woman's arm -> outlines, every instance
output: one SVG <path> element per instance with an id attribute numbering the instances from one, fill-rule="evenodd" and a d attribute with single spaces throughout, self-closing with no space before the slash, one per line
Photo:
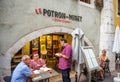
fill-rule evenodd
<path id="1" fill-rule="evenodd" d="M 106 55 L 104 60 L 105 62 L 108 58 L 108 55 L 107 57 Z"/>

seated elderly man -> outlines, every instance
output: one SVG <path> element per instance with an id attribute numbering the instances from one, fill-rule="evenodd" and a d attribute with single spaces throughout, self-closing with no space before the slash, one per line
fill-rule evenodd
<path id="1" fill-rule="evenodd" d="M 39 58 L 38 54 L 33 54 L 33 58 L 30 63 L 30 68 L 33 70 L 39 70 L 41 66 L 42 67 L 45 67 L 46 65 L 45 61 L 41 58 Z"/>
<path id="2" fill-rule="evenodd" d="M 24 55 L 22 58 L 22 60 L 17 66 L 13 72 L 11 82 L 26 82 L 27 80 L 27 78 L 33 78 L 34 77 L 34 73 L 32 72 L 28 66 L 30 62 L 30 57 L 28 55 Z"/>

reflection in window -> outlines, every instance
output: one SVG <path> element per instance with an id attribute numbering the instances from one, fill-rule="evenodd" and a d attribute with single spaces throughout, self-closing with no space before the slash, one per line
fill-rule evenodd
<path id="1" fill-rule="evenodd" d="M 118 14 L 120 17 L 120 0 L 118 0 Z"/>
<path id="2" fill-rule="evenodd" d="M 80 0 L 80 1 L 90 4 L 90 0 Z"/>

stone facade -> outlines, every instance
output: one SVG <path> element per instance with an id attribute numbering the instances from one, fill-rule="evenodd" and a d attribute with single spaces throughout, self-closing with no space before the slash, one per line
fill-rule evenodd
<path id="1" fill-rule="evenodd" d="M 27 0 L 23 1 L 13 0 L 0 0 L 0 38 L 1 36 L 0 43 L 0 75 L 1 79 L 2 77 L 7 75 L 11 75 L 11 60 L 15 53 L 26 44 L 26 42 L 30 41 L 35 38 L 36 38 L 45 34 L 57 32 L 61 32 L 71 34 L 74 29 L 76 28 L 80 28 L 84 31 L 86 38 L 85 36 L 85 40 L 89 45 L 94 47 L 95 49 L 95 53 L 98 54 L 99 42 L 99 36 L 100 18 L 100 13 L 97 9 L 93 8 L 91 8 L 78 4 L 76 0 L 49 0 L 51 1 L 45 0 L 30 0 L 32 1 Z M 51 17 L 40 15 L 41 14 L 36 14 L 35 9 L 39 9 L 39 8 L 57 11 L 58 12 L 62 12 L 64 13 L 82 17 L 82 21 L 77 22 L 79 21 L 70 20 L 70 23 L 61 22 L 56 21 L 58 22 L 51 20 L 55 17 Z M 90 12 L 88 13 L 85 12 Z M 59 6 L 58 4 L 59 2 Z"/>

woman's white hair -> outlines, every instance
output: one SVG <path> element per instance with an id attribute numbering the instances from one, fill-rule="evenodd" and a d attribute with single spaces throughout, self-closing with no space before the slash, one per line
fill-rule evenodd
<path id="1" fill-rule="evenodd" d="M 21 60 L 23 61 L 29 58 L 31 58 L 27 55 L 24 55 Z"/>

